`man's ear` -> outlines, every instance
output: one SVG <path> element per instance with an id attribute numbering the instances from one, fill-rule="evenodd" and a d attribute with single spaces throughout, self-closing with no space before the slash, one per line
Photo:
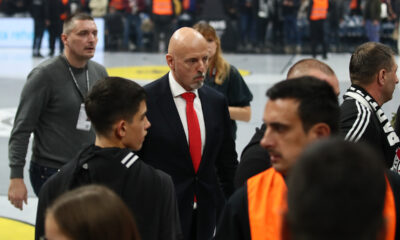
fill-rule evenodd
<path id="1" fill-rule="evenodd" d="M 381 87 L 382 86 L 385 84 L 386 77 L 386 73 L 387 75 L 386 69 L 382 69 L 378 72 L 377 77 L 378 83 Z"/>
<path id="2" fill-rule="evenodd" d="M 174 64 L 174 60 L 171 54 L 167 54 L 166 56 L 166 60 L 168 65 L 171 70 L 175 71 Z"/>
<path id="3" fill-rule="evenodd" d="M 310 133 L 312 137 L 316 139 L 320 139 L 322 138 L 329 137 L 331 134 L 331 130 L 328 124 L 321 122 L 322 123 L 318 123 L 314 125 L 313 125 L 309 131 L 309 135 Z"/>
<path id="4" fill-rule="evenodd" d="M 63 33 L 62 35 L 61 33 L 61 39 L 65 47 L 66 44 L 67 46 L 67 40 L 68 36 L 67 35 Z"/>
<path id="5" fill-rule="evenodd" d="M 114 129 L 116 137 L 118 137 L 120 139 L 126 136 L 126 121 L 124 120 L 120 120 L 116 123 L 115 127 L 115 131 Z"/>

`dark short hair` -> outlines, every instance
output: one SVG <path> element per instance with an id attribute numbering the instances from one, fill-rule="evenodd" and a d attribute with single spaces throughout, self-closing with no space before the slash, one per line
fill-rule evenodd
<path id="1" fill-rule="evenodd" d="M 394 62 L 393 61 L 394 51 L 389 47 L 383 44 L 374 42 L 368 42 L 359 46 L 353 53 L 351 57 L 350 62 L 349 68 L 351 83 L 361 85 L 366 85 L 370 84 L 373 80 L 373 78 L 381 69 L 385 69 L 389 71 L 393 69 Z"/>
<path id="2" fill-rule="evenodd" d="M 341 139 L 326 139 L 309 146 L 303 153 L 293 167 L 288 178 L 288 211 L 286 220 L 293 240 L 317 240 L 321 239 L 332 240 L 336 239 L 347 240 L 361 239 L 366 240 L 376 240 L 383 227 L 383 213 L 386 189 L 385 170 L 383 162 L 371 148 L 359 143 L 348 142 Z"/>
<path id="3" fill-rule="evenodd" d="M 88 94 L 85 100 L 85 108 L 88 116 L 94 127 L 96 134 L 100 135 L 107 136 L 115 122 L 122 119 L 130 122 L 139 109 L 140 103 L 146 99 L 146 94 L 143 88 L 138 84 L 131 80 L 118 77 L 106 77 L 95 84 Z"/>
<path id="4" fill-rule="evenodd" d="M 122 240 L 138 240 L 140 239 L 136 224 L 131 212 L 129 209 L 116 193 L 104 186 L 96 185 L 86 185 L 65 193 L 58 197 L 46 211 L 46 216 L 51 214 L 63 234 L 71 239 L 78 240 L 98 239 L 109 240 L 117 239 Z"/>
<path id="5" fill-rule="evenodd" d="M 66 20 L 64 21 L 63 26 L 63 33 L 66 34 L 70 33 L 75 26 L 74 25 L 76 20 L 89 20 L 94 21 L 94 18 L 88 14 L 87 13 L 79 12 L 78 13 L 68 16 Z"/>
<path id="6" fill-rule="evenodd" d="M 339 123 L 340 113 L 337 96 L 334 92 L 332 87 L 326 82 L 311 76 L 303 76 L 305 77 L 294 78 L 282 81 L 277 83 L 267 91 L 266 95 L 271 100 L 291 98 L 299 101 L 299 106 L 298 111 L 300 119 L 301 119 L 304 131 L 306 132 L 314 125 L 318 123 L 326 123 L 330 128 L 332 134 L 335 134 L 339 132 Z"/>

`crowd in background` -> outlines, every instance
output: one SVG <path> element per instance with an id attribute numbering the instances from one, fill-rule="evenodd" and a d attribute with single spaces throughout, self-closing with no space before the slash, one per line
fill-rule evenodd
<path id="1" fill-rule="evenodd" d="M 35 21 L 35 31 L 43 32 L 48 29 L 50 37 L 50 55 L 54 54 L 53 43 L 60 34 L 61 24 L 66 14 L 82 11 L 89 13 L 94 17 L 105 18 L 105 44 L 106 50 L 121 50 L 155 52 L 165 52 L 169 37 L 173 31 L 182 26 L 192 26 L 200 20 L 207 20 L 218 32 L 221 38 L 222 48 L 227 52 L 268 53 L 311 53 L 312 37 L 310 26 L 310 16 L 313 0 L 165 0 L 54 0 L 0 0 L 0 10 L 3 16 L 31 16 Z M 329 0 L 329 6 L 326 18 L 323 25 L 326 44 L 328 52 L 350 52 L 358 45 L 368 40 L 379 41 L 396 48 L 398 35 L 398 21 L 400 14 L 400 0 Z M 166 10 L 154 7 L 159 3 L 170 5 L 170 9 Z M 370 35 L 370 28 L 377 28 L 380 37 Z M 34 42 L 34 49 L 40 44 L 40 39 Z M 36 56 L 40 55 L 40 51 L 34 50 Z"/>

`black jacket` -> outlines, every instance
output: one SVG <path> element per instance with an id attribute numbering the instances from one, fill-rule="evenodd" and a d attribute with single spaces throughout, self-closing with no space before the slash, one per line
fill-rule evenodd
<path id="1" fill-rule="evenodd" d="M 234 141 L 232 137 L 230 120 L 227 103 L 223 95 L 205 85 L 198 89 L 198 95 L 201 102 L 205 127 L 206 137 L 201 160 L 197 173 L 195 173 L 185 132 L 170 89 L 168 74 L 149 84 L 144 87 L 147 94 L 147 116 L 152 125 L 148 132 L 142 148 L 138 154 L 147 163 L 158 169 L 162 170 L 170 175 L 174 182 L 177 195 L 180 217 L 185 239 L 190 239 L 189 234 L 192 220 L 194 194 L 197 198 L 197 239 L 211 239 L 215 228 L 217 218 L 227 198 L 234 192 L 233 179 L 237 164 L 237 157 Z"/>
<path id="2" fill-rule="evenodd" d="M 391 147 L 388 142 L 387 137 L 375 113 L 361 103 L 352 98 L 349 98 L 344 101 L 340 107 L 341 109 L 341 113 L 340 124 L 341 132 L 345 140 L 356 142 L 365 142 L 375 149 L 382 157 L 385 161 L 386 168 L 392 167 L 395 155 L 395 147 Z M 357 89 L 363 89 L 357 86 L 356 86 Z"/>
<path id="3" fill-rule="evenodd" d="M 260 143 L 263 137 L 266 130 L 266 125 L 262 124 L 260 128 L 256 128 L 256 131 L 249 143 L 245 147 L 242 152 L 240 161 L 237 168 L 234 181 L 236 189 L 240 187 L 251 177 L 258 174 L 271 167 L 270 157 L 268 151 L 262 147 L 261 147 Z"/>
<path id="4" fill-rule="evenodd" d="M 174 188 L 171 178 L 160 170 L 156 170 L 143 162 L 132 152 L 128 149 L 112 148 L 101 148 L 91 145 L 82 151 L 79 155 L 79 157 L 63 166 L 58 173 L 51 177 L 44 185 L 39 195 L 39 199 L 36 222 L 35 233 L 35 238 L 38 239 L 44 234 L 44 216 L 46 208 L 60 195 L 68 190 L 73 189 L 79 186 L 91 183 L 101 184 L 107 186 L 120 196 L 132 211 L 139 230 L 142 240 L 162 240 L 167 239 L 172 240 L 181 239 L 181 232 Z M 123 161 L 126 157 L 127 161 Z"/>

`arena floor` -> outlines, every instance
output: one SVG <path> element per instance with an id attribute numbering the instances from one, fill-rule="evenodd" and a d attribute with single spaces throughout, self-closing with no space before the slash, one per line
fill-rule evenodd
<path id="1" fill-rule="evenodd" d="M 35 219 L 37 199 L 34 195 L 28 179 L 27 167 L 25 167 L 26 182 L 29 197 L 28 202 L 23 211 L 15 209 L 7 200 L 7 194 L 9 182 L 8 151 L 8 141 L 16 108 L 18 104 L 20 93 L 29 72 L 33 67 L 40 63 L 44 59 L 33 59 L 30 49 L 10 49 L 0 48 L 0 177 L 0 239 L 10 240 L 15 239 L 33 239 L 33 229 L 27 225 L 16 222 L 12 223 L 5 221 L 9 218 L 32 224 L 36 223 Z M 263 111 L 266 101 L 265 92 L 274 83 L 285 78 L 288 68 L 298 60 L 310 57 L 306 55 L 285 55 L 225 54 L 227 61 L 243 71 L 245 80 L 253 94 L 254 98 L 251 104 L 252 108 L 252 120 L 248 123 L 239 122 L 236 145 L 239 156 L 243 148 L 251 138 L 255 128 L 261 125 Z M 115 52 L 116 53 L 98 51 L 93 59 L 106 66 L 110 75 L 117 75 L 129 78 L 138 82 L 143 85 L 167 72 L 164 54 L 129 53 Z M 331 66 L 339 78 L 341 91 L 340 100 L 342 102 L 342 94 L 350 86 L 348 67 L 350 56 L 349 52 L 341 54 L 328 54 L 328 59 L 324 61 Z M 400 101 L 399 92 L 396 88 L 392 101 L 388 102 L 383 107 L 388 117 L 395 112 Z M 22 238 L 15 235 L 16 227 L 24 230 L 26 235 Z"/>

